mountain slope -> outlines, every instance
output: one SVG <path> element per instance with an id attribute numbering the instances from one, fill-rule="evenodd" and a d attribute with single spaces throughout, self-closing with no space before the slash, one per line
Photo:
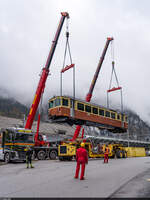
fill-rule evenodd
<path id="1" fill-rule="evenodd" d="M 29 109 L 25 106 L 22 104 L 11 98 L 6 98 L 0 97 L 0 115 L 3 116 L 18 118 L 23 118 L 24 114 L 27 115 L 29 111 Z"/>

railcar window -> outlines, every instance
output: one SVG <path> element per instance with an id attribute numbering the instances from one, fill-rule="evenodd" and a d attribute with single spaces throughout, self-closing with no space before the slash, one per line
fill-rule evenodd
<path id="1" fill-rule="evenodd" d="M 100 109 L 99 110 L 99 115 L 104 116 L 104 110 Z"/>
<path id="2" fill-rule="evenodd" d="M 83 111 L 84 111 L 84 104 L 80 103 L 77 103 L 77 109 Z"/>
<path id="3" fill-rule="evenodd" d="M 116 117 L 115 118 L 115 113 L 112 113 L 111 111 L 111 118 L 115 119 Z"/>
<path id="4" fill-rule="evenodd" d="M 85 111 L 87 112 L 91 112 L 91 106 L 85 105 Z"/>
<path id="5" fill-rule="evenodd" d="M 106 111 L 105 115 L 107 116 L 105 117 L 110 117 L 110 112 L 108 111 Z"/>
<path id="6" fill-rule="evenodd" d="M 60 106 L 60 98 L 56 98 L 58 99 L 55 99 L 55 106 Z"/>
<path id="7" fill-rule="evenodd" d="M 54 101 L 50 101 L 49 104 L 49 108 L 53 108 L 54 106 Z"/>
<path id="8" fill-rule="evenodd" d="M 117 114 L 117 119 L 120 120 L 120 116 L 121 115 Z"/>
<path id="9" fill-rule="evenodd" d="M 127 116 L 124 115 L 124 121 L 127 122 Z"/>
<path id="10" fill-rule="evenodd" d="M 62 105 L 64 106 L 68 106 L 68 99 L 62 99 Z"/>
<path id="11" fill-rule="evenodd" d="M 93 112 L 94 114 L 98 114 L 98 108 L 93 107 Z"/>

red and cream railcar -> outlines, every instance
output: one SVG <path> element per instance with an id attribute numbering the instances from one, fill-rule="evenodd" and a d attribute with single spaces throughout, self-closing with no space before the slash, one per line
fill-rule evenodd
<path id="1" fill-rule="evenodd" d="M 76 99 L 74 100 L 73 98 L 65 96 L 58 96 L 51 98 L 49 101 L 49 106 L 48 115 L 50 120 L 57 122 L 66 122 L 72 124 L 76 124 L 91 126 L 95 126 L 103 129 L 107 129 L 112 132 L 121 133 L 126 132 L 128 127 L 127 116 L 123 113 L 118 113 L 117 111 L 109 109 L 106 108 L 95 104 L 87 103 L 87 102 Z"/>

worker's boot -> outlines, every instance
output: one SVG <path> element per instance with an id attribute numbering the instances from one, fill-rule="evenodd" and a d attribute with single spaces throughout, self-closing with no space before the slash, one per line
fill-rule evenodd
<path id="1" fill-rule="evenodd" d="M 27 168 L 29 168 L 29 164 L 27 164 Z"/>
<path id="2" fill-rule="evenodd" d="M 81 177 L 80 180 L 85 180 L 85 178 L 83 177 Z"/>
<path id="3" fill-rule="evenodd" d="M 31 168 L 34 168 L 34 165 L 33 167 L 31 163 Z"/>

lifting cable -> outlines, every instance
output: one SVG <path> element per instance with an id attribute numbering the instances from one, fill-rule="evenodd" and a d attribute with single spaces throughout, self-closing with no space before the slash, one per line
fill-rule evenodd
<path id="1" fill-rule="evenodd" d="M 121 102 L 121 113 L 123 113 L 123 102 L 122 91 L 122 87 L 119 86 L 119 83 L 115 69 L 114 54 L 114 44 L 112 40 L 111 42 L 111 48 L 112 62 L 112 69 L 110 81 L 109 88 L 107 91 L 107 107 L 109 108 L 109 96 L 108 94 L 111 92 L 118 90 L 120 90 Z M 118 87 L 115 87 L 111 88 L 113 76 L 113 74 L 114 74 L 117 86 Z"/>
<path id="2" fill-rule="evenodd" d="M 70 47 L 69 40 L 69 26 L 68 19 L 67 17 L 66 24 L 66 42 L 64 56 L 63 65 L 62 69 L 60 73 L 60 80 L 61 78 L 60 83 L 60 96 L 62 96 L 62 80 L 63 82 L 62 78 L 63 80 L 62 73 L 63 73 L 71 68 L 73 68 L 73 97 L 75 100 L 75 66 L 74 68 L 75 64 L 72 63 L 72 59 Z M 65 66 L 67 51 L 68 50 L 70 61 L 70 62 L 72 64 L 68 65 Z"/>

